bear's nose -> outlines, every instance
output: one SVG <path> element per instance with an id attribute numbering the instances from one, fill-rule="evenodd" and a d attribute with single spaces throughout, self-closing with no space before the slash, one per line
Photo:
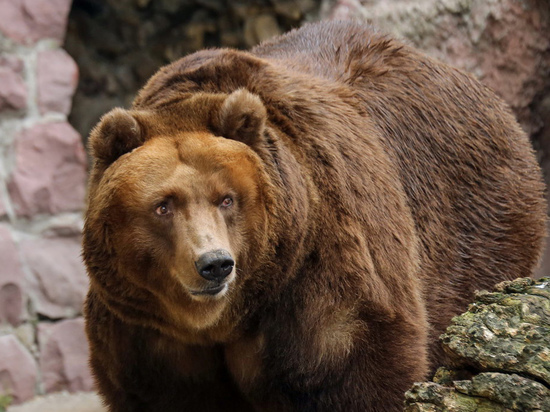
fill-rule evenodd
<path id="1" fill-rule="evenodd" d="M 232 272 L 235 263 L 231 255 L 228 251 L 221 249 L 213 251 L 207 252 L 201 255 L 195 263 L 196 268 L 199 274 L 207 280 L 220 282 Z"/>

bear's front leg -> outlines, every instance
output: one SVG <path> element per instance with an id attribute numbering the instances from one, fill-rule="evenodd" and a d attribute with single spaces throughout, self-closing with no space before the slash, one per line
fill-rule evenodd
<path id="1" fill-rule="evenodd" d="M 127 324 L 113 315 L 98 301 L 89 296 L 87 303 L 88 320 L 87 329 L 91 352 L 91 364 L 98 390 L 105 400 L 110 412 L 140 412 L 247 411 L 251 409 L 238 392 L 225 368 L 220 348 L 215 346 L 206 346 L 184 345 L 169 338 L 161 337 L 157 331 Z"/>
<path id="2" fill-rule="evenodd" d="M 424 379 L 427 372 L 426 341 L 426 328 L 414 321 L 414 316 L 395 314 L 390 318 L 373 313 L 352 314 L 348 311 L 334 308 L 332 313 L 321 315 L 313 325 L 299 315 L 293 319 L 289 317 L 281 322 L 271 324 L 261 333 L 238 342 L 226 350 L 227 362 L 236 382 L 258 411 L 335 412 L 399 412 L 403 410 L 404 392 L 416 381 Z"/>

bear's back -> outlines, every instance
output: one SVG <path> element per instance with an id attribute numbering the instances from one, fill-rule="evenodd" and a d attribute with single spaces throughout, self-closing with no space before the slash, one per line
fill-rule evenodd
<path id="1" fill-rule="evenodd" d="M 476 289 L 490 288 L 500 280 L 532 275 L 532 270 L 538 261 L 545 232 L 546 209 L 544 205 L 542 176 L 529 141 L 506 106 L 490 91 L 470 76 L 424 55 L 363 25 L 346 22 L 331 22 L 307 26 L 274 42 L 267 42 L 255 48 L 253 53 L 288 70 L 327 80 L 349 88 L 356 98 L 357 110 L 371 119 L 381 132 L 381 144 L 398 171 L 405 191 L 420 241 L 421 275 L 427 282 L 428 310 L 433 336 L 437 336 L 448 324 L 454 308 L 465 308 Z"/>

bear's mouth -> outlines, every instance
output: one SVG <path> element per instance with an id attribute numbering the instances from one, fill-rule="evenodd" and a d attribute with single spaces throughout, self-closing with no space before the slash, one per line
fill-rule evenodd
<path id="1" fill-rule="evenodd" d="M 197 291 L 191 290 L 189 291 L 192 295 L 197 296 L 203 296 L 205 295 L 214 296 L 219 294 L 227 289 L 228 285 L 229 284 L 225 283 L 220 285 L 219 285 L 202 289 Z"/>

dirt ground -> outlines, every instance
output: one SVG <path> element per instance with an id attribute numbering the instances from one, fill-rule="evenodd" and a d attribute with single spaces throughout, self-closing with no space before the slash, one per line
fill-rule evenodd
<path id="1" fill-rule="evenodd" d="M 61 393 L 57 393 L 43 397 L 38 397 L 33 400 L 23 404 L 9 407 L 6 412 L 107 412 L 107 409 L 103 406 L 99 397 L 93 393 L 79 393 L 75 394 Z"/>

